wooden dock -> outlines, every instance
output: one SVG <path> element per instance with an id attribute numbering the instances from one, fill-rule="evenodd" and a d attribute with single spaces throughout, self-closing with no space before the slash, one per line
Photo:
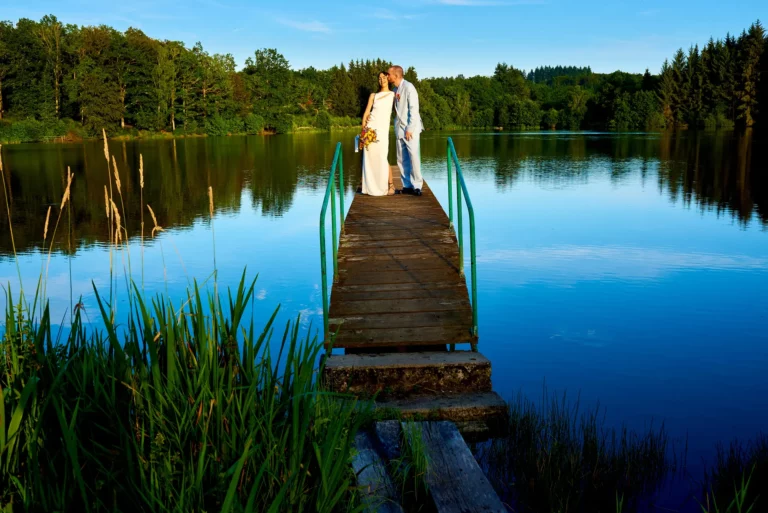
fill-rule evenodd
<path id="1" fill-rule="evenodd" d="M 344 221 L 337 252 L 338 278 L 331 289 L 326 346 L 344 350 L 344 354 L 328 352 L 323 369 L 323 381 L 328 390 L 374 399 L 378 418 L 396 420 L 377 422 L 373 431 L 358 433 L 355 441 L 358 452 L 353 464 L 366 512 L 393 513 L 404 511 L 391 472 L 398 464 L 401 445 L 409 443 L 402 435 L 401 423 L 410 419 L 420 426 L 421 444 L 429 461 L 435 464 L 426 476 L 432 512 L 461 513 L 468 511 L 502 512 L 506 511 L 463 440 L 483 440 L 501 433 L 508 425 L 506 403 L 492 390 L 490 361 L 476 351 L 478 341 L 465 277 L 460 270 L 460 251 L 454 227 L 427 183 L 423 184 L 422 196 L 404 195 L 378 197 L 356 194 Z M 398 169 L 392 168 L 396 188 L 402 187 Z M 466 350 L 454 350 L 458 344 L 467 344 Z"/>
<path id="2" fill-rule="evenodd" d="M 472 310 L 464 277 L 459 273 L 459 251 L 456 236 L 447 216 L 429 187 L 425 182 L 422 196 L 402 195 L 375 197 L 357 194 L 348 212 L 338 250 L 339 279 L 332 289 L 329 320 L 331 333 L 338 331 L 333 347 L 350 348 L 360 352 L 393 349 L 405 350 L 450 344 L 474 343 L 478 340 L 472 333 Z M 394 168 L 393 173 L 396 189 L 402 187 L 398 170 Z"/>

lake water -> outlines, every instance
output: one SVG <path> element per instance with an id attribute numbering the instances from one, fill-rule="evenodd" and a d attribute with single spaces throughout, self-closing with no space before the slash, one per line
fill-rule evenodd
<path id="1" fill-rule="evenodd" d="M 606 409 L 608 423 L 638 428 L 663 421 L 678 442 L 688 436 L 688 461 L 692 479 L 700 479 L 702 462 L 712 457 L 715 442 L 750 437 L 768 428 L 768 294 L 768 178 L 766 140 L 752 134 L 476 133 L 425 133 L 421 144 L 425 175 L 441 202 L 446 206 L 445 137 L 453 136 L 476 210 L 479 293 L 480 351 L 492 360 L 494 388 L 510 400 L 520 391 L 536 400 L 545 384 L 551 392 L 566 390 L 586 407 L 599 403 Z M 348 206 L 360 174 L 359 155 L 353 153 L 351 132 L 267 137 L 243 137 L 109 143 L 120 169 L 131 244 L 131 273 L 149 294 L 164 292 L 181 299 L 190 280 L 206 280 L 217 265 L 220 287 L 236 284 L 246 265 L 250 277 L 258 274 L 255 316 L 260 323 L 280 304 L 282 321 L 301 315 L 306 327 L 322 325 L 318 217 L 336 140 L 345 142 Z M 60 202 L 69 165 L 75 176 L 72 194 L 71 242 L 67 238 L 68 217 L 59 225 L 48 274 L 48 290 L 55 319 L 65 319 L 68 307 L 82 295 L 86 312 L 93 321 L 98 313 L 90 282 L 102 290 L 109 289 L 109 257 L 104 198 L 106 171 L 101 143 L 3 146 L 4 173 L 12 193 L 13 232 L 24 288 L 32 290 L 45 259 L 41 241 L 47 208 Z M 5 209 L 0 216 L 0 282 L 19 287 Z M 139 154 L 144 155 L 144 202 L 151 205 L 165 231 L 150 239 L 151 221 L 145 211 L 144 265 L 141 272 Z M 207 186 L 213 187 L 215 217 L 209 221 Z M 119 256 L 114 262 L 121 276 L 128 260 Z M 683 493 L 665 501 L 666 506 L 678 507 Z"/>

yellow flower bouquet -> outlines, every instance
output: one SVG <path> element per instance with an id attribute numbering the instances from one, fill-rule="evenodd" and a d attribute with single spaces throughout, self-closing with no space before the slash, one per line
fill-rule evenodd
<path id="1" fill-rule="evenodd" d="M 377 141 L 377 133 L 375 129 L 365 127 L 361 133 L 359 139 L 359 149 L 362 150 L 368 147 L 372 143 Z"/>

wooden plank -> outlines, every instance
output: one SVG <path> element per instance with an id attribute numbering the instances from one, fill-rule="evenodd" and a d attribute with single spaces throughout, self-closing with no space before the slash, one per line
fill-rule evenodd
<path id="1" fill-rule="evenodd" d="M 368 285 L 337 285 L 333 287 L 333 291 L 345 292 L 366 291 L 396 291 L 418 289 L 432 289 L 457 287 L 463 285 L 452 280 L 447 281 L 423 283 L 417 282 L 403 282 L 392 284 Z"/>
<path id="2" fill-rule="evenodd" d="M 365 432 L 360 432 L 355 435 L 355 443 L 356 453 L 352 460 L 352 465 L 361 494 L 364 511 L 372 513 L 404 513 L 403 509 L 399 502 L 399 494 L 387 471 L 386 465 L 377 452 L 371 436 Z"/>
<path id="3" fill-rule="evenodd" d="M 417 247 L 419 244 L 426 245 L 457 244 L 455 237 L 445 237 L 427 240 L 413 239 L 407 239 L 383 241 L 372 240 L 356 241 L 344 241 L 345 248 L 390 248 L 401 247 L 410 248 Z"/>
<path id="4" fill-rule="evenodd" d="M 362 315 L 341 316 L 335 317 L 332 310 L 329 323 L 333 330 L 342 325 L 346 329 L 356 330 L 365 329 L 385 329 L 395 327 L 405 327 L 414 328 L 444 326 L 465 326 L 469 328 L 472 322 L 472 314 L 471 310 L 447 311 L 419 313 L 385 313 Z"/>
<path id="5" fill-rule="evenodd" d="M 466 297 L 457 296 L 449 298 L 396 299 L 348 301 L 339 301 L 332 311 L 334 316 L 364 315 L 382 313 L 403 313 L 426 312 L 453 311 L 464 309 L 471 309 L 471 305 Z"/>
<path id="6" fill-rule="evenodd" d="M 456 270 L 445 268 L 446 269 L 415 271 L 399 271 L 371 272 L 364 274 L 355 274 L 351 276 L 342 269 L 339 270 L 339 283 L 343 285 L 369 285 L 390 284 L 399 283 L 405 281 L 418 281 L 422 283 L 440 282 L 454 279 L 458 282 L 460 276 Z"/>
<path id="7" fill-rule="evenodd" d="M 395 420 L 388 420 L 375 423 L 375 432 L 384 455 L 390 461 L 399 459 L 401 454 L 400 447 L 400 422 Z"/>
<path id="8" fill-rule="evenodd" d="M 434 327 L 396 327 L 377 329 L 360 329 L 356 330 L 348 329 L 341 330 L 334 341 L 334 346 L 341 347 L 357 348 L 364 347 L 390 347 L 413 345 L 438 345 L 471 343 L 475 342 L 475 337 L 471 336 L 470 329 L 466 326 L 443 326 Z"/>
<path id="9" fill-rule="evenodd" d="M 403 239 L 408 239 L 416 241 L 423 240 L 437 239 L 441 240 L 452 236 L 453 232 L 447 228 L 443 229 L 413 230 L 403 229 L 404 230 L 394 229 L 381 230 L 374 228 L 370 229 L 359 229 L 354 232 L 346 231 L 340 238 L 342 242 L 348 241 L 353 242 L 368 241 L 372 240 L 381 241 L 385 241 Z"/>
<path id="10" fill-rule="evenodd" d="M 362 260 L 347 260 L 339 271 L 340 276 L 345 275 L 364 275 L 369 273 L 422 271 L 426 270 L 435 271 L 442 270 L 447 273 L 457 274 L 459 270 L 458 256 L 454 261 L 438 257 L 436 254 L 434 258 L 390 259 L 384 259 L 376 261 Z"/>
<path id="11" fill-rule="evenodd" d="M 343 262 L 351 264 L 357 262 L 381 262 L 385 261 L 398 262 L 406 262 L 413 260 L 441 259 L 452 264 L 457 265 L 459 256 L 458 251 L 441 253 L 434 251 L 423 250 L 406 254 L 393 254 L 382 251 L 382 247 L 377 249 L 381 250 L 377 253 L 359 254 L 352 252 L 345 252 L 339 256 L 339 265 Z"/>
<path id="12" fill-rule="evenodd" d="M 506 509 L 482 471 L 455 425 L 451 422 L 421 422 L 421 438 L 429 463 L 425 479 L 438 513 L 455 513 L 478 512 L 507 513 Z M 414 432 L 406 430 L 406 434 Z"/>
<path id="13" fill-rule="evenodd" d="M 464 298 L 468 298 L 466 289 L 456 285 L 451 287 L 430 289 L 424 288 L 416 288 L 405 290 L 386 290 L 382 291 L 370 290 L 347 292 L 333 291 L 333 300 L 336 302 L 359 301 L 394 300 L 416 299 L 429 298 L 438 298 L 451 299 L 459 297 Z"/>
<path id="14" fill-rule="evenodd" d="M 422 241 L 417 244 L 409 246 L 393 246 L 384 244 L 367 246 L 368 247 L 356 246 L 352 247 L 348 246 L 340 248 L 338 253 L 340 258 L 349 255 L 359 257 L 363 257 L 369 255 L 416 255 L 437 253 L 445 255 L 450 254 L 454 254 L 458 255 L 458 248 L 455 241 L 448 243 L 440 243 L 429 245 Z"/>

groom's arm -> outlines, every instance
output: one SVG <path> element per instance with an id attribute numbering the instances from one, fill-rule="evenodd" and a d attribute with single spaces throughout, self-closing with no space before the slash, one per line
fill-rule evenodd
<path id="1" fill-rule="evenodd" d="M 408 124 L 406 128 L 406 139 L 410 140 L 415 134 L 419 133 L 422 126 L 419 109 L 419 101 L 418 94 L 412 83 L 408 93 L 407 102 L 408 100 Z"/>

